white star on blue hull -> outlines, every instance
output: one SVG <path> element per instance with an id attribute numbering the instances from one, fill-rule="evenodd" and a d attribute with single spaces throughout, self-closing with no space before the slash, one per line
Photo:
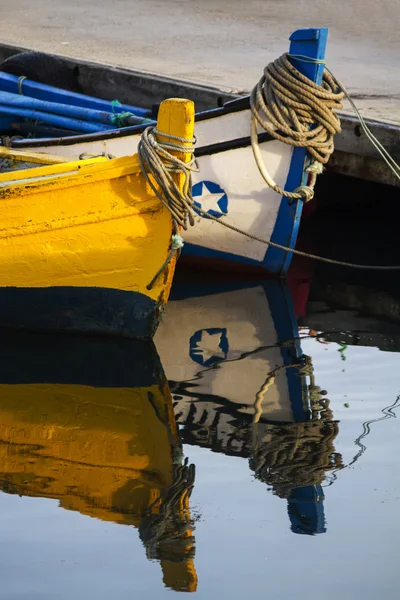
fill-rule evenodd
<path id="1" fill-rule="evenodd" d="M 204 181 L 198 183 L 193 186 L 192 193 L 196 205 L 205 212 L 216 217 L 220 217 L 228 213 L 228 198 L 226 192 L 216 183 L 208 181 Z"/>

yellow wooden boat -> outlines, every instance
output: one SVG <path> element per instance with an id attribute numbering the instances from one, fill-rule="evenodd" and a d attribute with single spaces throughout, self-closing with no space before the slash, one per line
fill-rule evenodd
<path id="1" fill-rule="evenodd" d="M 138 529 L 147 557 L 160 562 L 166 587 L 182 591 L 195 591 L 197 583 L 194 561 L 194 542 L 189 506 L 189 498 L 194 482 L 193 467 L 185 464 L 175 421 L 169 388 L 153 344 L 140 340 L 65 335 L 61 345 L 57 335 L 11 332 L 0 338 L 0 488 L 3 492 L 28 496 L 58 499 L 61 508 Z"/>
<path id="2" fill-rule="evenodd" d="M 68 163 L 58 157 L 3 149 L 0 155 L 0 167 L 8 171 L 0 174 L 0 199 L 1 213 L 0 248 L 0 327 L 52 331 L 123 334 L 139 338 L 150 338 L 155 331 L 163 306 L 167 301 L 175 267 L 175 258 L 170 261 L 149 290 L 149 284 L 169 257 L 173 230 L 171 215 L 154 193 L 141 170 L 137 155 L 114 159 L 103 156 Z M 194 105 L 190 100 L 170 99 L 162 103 L 157 124 L 158 132 L 189 139 L 193 137 Z M 182 156 L 188 163 L 191 154 Z M 178 185 L 183 184 L 182 177 L 178 176 Z"/>

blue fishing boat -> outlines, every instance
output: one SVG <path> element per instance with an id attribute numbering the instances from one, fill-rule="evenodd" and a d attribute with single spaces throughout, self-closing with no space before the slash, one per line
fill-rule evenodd
<path id="1" fill-rule="evenodd" d="M 325 158 L 320 158 L 318 142 L 310 149 L 305 140 L 313 131 L 320 132 L 321 123 L 314 128 L 307 116 L 302 126 L 303 142 L 297 146 L 295 131 L 289 141 L 280 117 L 276 120 L 272 113 L 264 110 L 271 89 L 275 89 L 281 73 L 287 83 L 289 103 L 292 92 L 290 86 L 292 78 L 298 88 L 305 86 L 320 97 L 327 91 L 323 65 L 328 32 L 326 28 L 299 29 L 291 35 L 289 52 L 268 66 L 263 77 L 251 96 L 244 96 L 213 109 L 199 112 L 196 116 L 196 154 L 199 171 L 193 173 L 193 219 L 196 225 L 183 233 L 184 241 L 183 254 L 189 260 L 203 266 L 265 271 L 277 276 L 285 276 L 289 267 L 298 232 L 304 201 L 310 199 L 317 174 L 333 149 L 332 132 L 327 135 L 329 151 Z M 157 112 L 157 105 L 123 104 L 53 87 L 47 83 L 35 82 L 25 76 L 23 56 L 18 55 L 4 62 L 0 76 L 0 128 L 4 142 L 16 149 L 27 149 L 61 155 L 67 159 L 104 154 L 115 156 L 129 155 L 136 151 L 143 129 L 153 122 Z M 340 108 L 341 93 L 331 88 L 334 106 Z"/>

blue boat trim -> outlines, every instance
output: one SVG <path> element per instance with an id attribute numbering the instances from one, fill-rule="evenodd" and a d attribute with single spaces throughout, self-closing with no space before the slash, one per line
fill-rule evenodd
<path id="1" fill-rule="evenodd" d="M 297 238 L 302 210 L 302 201 L 290 202 L 287 198 L 282 197 L 281 203 L 271 241 L 290 248 L 294 248 Z M 320 60 L 324 60 L 328 33 L 328 28 L 319 28 L 317 29 L 303 29 L 295 31 L 291 36 L 290 54 L 294 54 L 306 56 Z M 305 169 L 307 151 L 303 148 L 294 148 L 289 172 L 285 187 L 285 191 L 293 191 L 299 186 L 307 183 L 308 175 Z M 274 248 L 269 247 L 262 265 L 270 272 L 282 276 L 286 276 L 292 257 L 292 253 Z M 323 64 L 308 63 L 299 61 L 295 59 L 290 59 L 293 64 L 299 71 L 317 84 L 321 84 L 324 66 Z"/>
<path id="2" fill-rule="evenodd" d="M 187 255 L 221 260 L 262 267 L 270 273 L 279 276 L 285 276 L 289 268 L 293 253 L 267 246 L 263 260 L 259 261 L 231 253 L 222 252 L 192 244 L 184 244 L 183 253 Z M 294 249 L 297 238 L 303 206 L 302 201 L 290 202 L 287 198 L 282 197 L 274 229 L 270 241 Z M 321 60 L 325 57 L 325 52 L 328 33 L 327 27 L 317 29 L 301 29 L 293 33 L 291 37 L 290 53 L 307 56 Z M 307 151 L 303 148 L 293 148 L 292 156 L 288 175 L 284 190 L 292 191 L 301 185 L 307 183 L 308 174 L 305 170 Z M 296 68 L 310 79 L 320 84 L 322 80 L 323 65 L 302 62 L 292 59 Z M 234 103 L 234 109 L 239 110 L 248 103 L 248 98 Z M 224 143 L 224 150 L 229 150 L 232 142 Z M 217 148 L 210 148 L 210 154 L 216 153 Z M 203 155 L 203 149 L 199 149 L 198 154 Z"/>
<path id="3" fill-rule="evenodd" d="M 155 301 L 142 293 L 108 288 L 60 286 L 44 288 L 24 288 L 10 287 L 0 288 L 0 330 L 18 330 L 42 332 L 91 334 L 100 335 L 116 335 L 139 339 L 150 339 L 154 334 L 160 318 L 160 309 Z"/>

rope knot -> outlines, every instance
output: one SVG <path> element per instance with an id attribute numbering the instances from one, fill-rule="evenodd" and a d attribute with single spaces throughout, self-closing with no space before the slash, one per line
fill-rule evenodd
<path id="1" fill-rule="evenodd" d="M 323 164 L 318 161 L 314 161 L 307 167 L 306 171 L 317 175 L 322 174 L 324 168 Z"/>
<path id="2" fill-rule="evenodd" d="M 181 249 L 184 245 L 184 241 L 182 237 L 178 234 L 173 234 L 172 237 L 171 251 L 172 249 L 173 251 Z"/>
<path id="3" fill-rule="evenodd" d="M 293 194 L 295 194 L 299 195 L 299 199 L 305 202 L 308 202 L 313 199 L 314 195 L 314 188 L 310 186 L 300 186 L 294 190 Z"/>

